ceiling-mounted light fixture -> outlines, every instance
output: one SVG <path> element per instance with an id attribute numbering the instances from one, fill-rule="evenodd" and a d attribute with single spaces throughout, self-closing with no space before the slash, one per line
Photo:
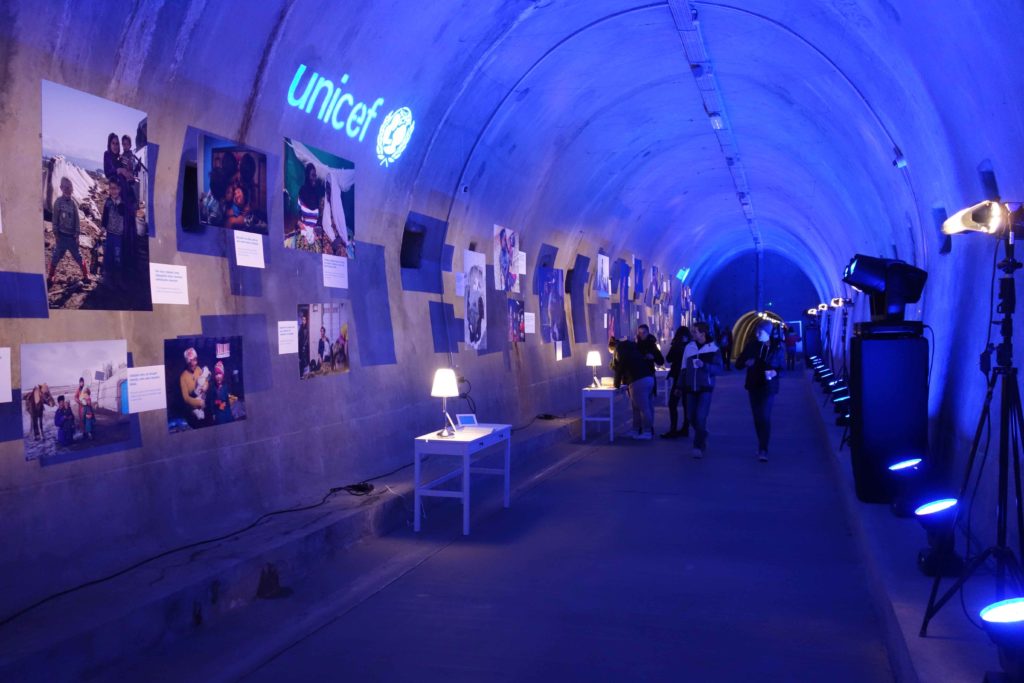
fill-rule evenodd
<path id="1" fill-rule="evenodd" d="M 724 120 L 721 114 L 717 112 L 710 112 L 709 117 L 713 130 L 723 130 L 725 126 Z"/>

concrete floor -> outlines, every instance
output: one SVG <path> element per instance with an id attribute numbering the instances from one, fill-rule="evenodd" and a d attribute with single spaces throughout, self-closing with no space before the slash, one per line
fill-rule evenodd
<path id="1" fill-rule="evenodd" d="M 262 664 L 243 680 L 592 681 L 820 681 L 862 683 L 894 680 L 858 552 L 845 518 L 827 445 L 810 422 L 817 406 L 795 375 L 785 382 L 775 407 L 771 462 L 759 464 L 741 373 L 723 375 L 712 405 L 709 448 L 704 460 L 691 460 L 688 441 L 637 442 L 618 438 L 613 445 L 594 434 L 581 457 L 513 500 L 512 507 L 476 516 L 471 537 L 456 537 L 408 571 L 280 651 L 265 651 Z M 428 500 L 424 535 L 417 537 L 407 529 L 370 542 L 373 554 L 399 554 L 457 526 L 453 501 Z M 667 425 L 665 408 L 658 409 L 659 432 Z"/>

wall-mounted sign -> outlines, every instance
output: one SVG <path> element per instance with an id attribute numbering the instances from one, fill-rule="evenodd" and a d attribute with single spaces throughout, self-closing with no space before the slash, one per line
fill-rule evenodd
<path id="1" fill-rule="evenodd" d="M 373 120 L 379 116 L 378 110 L 384 103 L 384 98 L 377 97 L 372 104 L 356 100 L 355 96 L 346 90 L 350 74 L 343 74 L 337 84 L 313 71 L 305 84 L 301 86 L 307 67 L 300 63 L 286 95 L 288 104 L 309 114 L 314 114 L 318 120 L 330 124 L 335 131 L 344 131 L 349 138 L 362 142 Z M 381 165 L 388 166 L 400 157 L 408 144 L 416 124 L 411 111 L 408 107 L 402 107 L 385 114 L 378 132 L 376 142 L 376 152 Z"/>

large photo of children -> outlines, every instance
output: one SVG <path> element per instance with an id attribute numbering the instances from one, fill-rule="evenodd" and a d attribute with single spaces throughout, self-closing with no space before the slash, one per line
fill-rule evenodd
<path id="1" fill-rule="evenodd" d="M 350 372 L 350 349 L 349 342 L 352 332 L 350 306 L 347 302 L 330 302 L 298 305 L 299 341 L 299 379 L 310 379 L 315 377 Z"/>
<path id="2" fill-rule="evenodd" d="M 286 247 L 319 254 L 323 253 L 351 258 L 355 257 L 354 164 L 346 159 L 286 137 L 284 143 L 284 243 Z"/>
<path id="3" fill-rule="evenodd" d="M 125 340 L 26 344 L 21 346 L 21 366 L 23 431 L 26 460 L 44 460 L 54 456 L 72 454 L 86 456 L 99 447 L 129 440 L 131 436 L 127 400 L 127 346 Z"/>
<path id="4" fill-rule="evenodd" d="M 538 271 L 540 290 L 540 325 L 543 342 L 561 342 L 567 339 L 567 323 L 564 302 L 564 275 L 562 270 L 542 266 Z"/>
<path id="5" fill-rule="evenodd" d="M 463 262 L 464 268 L 464 280 L 465 318 L 464 325 L 465 341 L 472 348 L 478 351 L 487 351 L 486 280 L 486 256 L 481 253 L 465 249 Z"/>
<path id="6" fill-rule="evenodd" d="M 149 208 L 148 203 L 149 181 L 147 127 L 147 113 L 46 80 L 42 81 L 42 203 L 46 283 L 50 309 L 151 310 L 148 231 Z"/>
<path id="7" fill-rule="evenodd" d="M 494 269 L 495 289 L 499 291 L 520 292 L 520 280 L 517 270 L 518 237 L 516 232 L 498 225 L 493 225 L 493 231 Z"/>
<path id="8" fill-rule="evenodd" d="M 246 419 L 242 336 L 226 337 L 193 337 L 165 340 L 164 345 L 168 430 L 173 433 L 226 424 Z"/>
<path id="9" fill-rule="evenodd" d="M 201 135 L 198 168 L 199 196 L 199 218 L 202 225 L 216 226 L 268 235 L 267 190 L 267 158 L 264 153 L 209 135 Z"/>

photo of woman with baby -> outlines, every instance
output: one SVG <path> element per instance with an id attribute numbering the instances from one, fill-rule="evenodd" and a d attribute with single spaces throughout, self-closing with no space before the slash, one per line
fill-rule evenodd
<path id="1" fill-rule="evenodd" d="M 174 433 L 225 424 L 246 419 L 243 379 L 242 337 L 199 337 L 165 340 L 165 375 L 169 432 Z"/>
<path id="2" fill-rule="evenodd" d="M 200 224 L 223 227 L 268 235 L 267 208 L 267 164 L 266 155 L 250 148 L 239 146 L 232 142 L 204 135 L 200 155 L 199 179 L 201 184 L 199 204 Z"/>

